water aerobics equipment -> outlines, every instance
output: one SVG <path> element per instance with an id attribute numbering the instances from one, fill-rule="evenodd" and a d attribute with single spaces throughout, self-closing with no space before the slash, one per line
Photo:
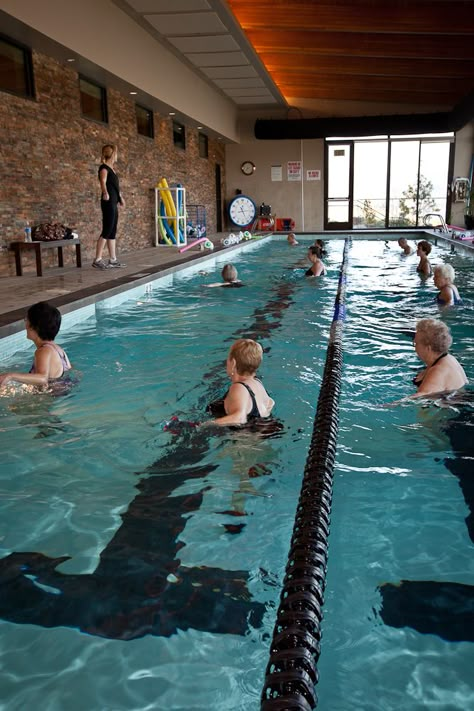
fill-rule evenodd
<path id="1" fill-rule="evenodd" d="M 186 251 L 192 247 L 196 245 L 201 244 L 202 246 L 201 248 L 213 250 L 214 246 L 212 242 L 205 237 L 198 239 L 187 245 L 179 249 L 179 252 L 182 253 Z"/>
<path id="2" fill-rule="evenodd" d="M 162 178 L 158 183 L 155 189 L 155 246 L 163 245 L 172 246 L 187 245 L 186 228 L 186 191 L 181 185 L 169 186 L 166 179 Z"/>

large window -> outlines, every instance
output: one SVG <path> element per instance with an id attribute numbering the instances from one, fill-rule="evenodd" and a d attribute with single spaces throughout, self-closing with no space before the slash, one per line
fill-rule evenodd
<path id="1" fill-rule="evenodd" d="M 103 87 L 87 79 L 80 77 L 80 89 L 81 111 L 84 117 L 104 123 L 108 122 L 106 91 Z"/>
<path id="2" fill-rule="evenodd" d="M 155 137 L 154 136 L 153 112 L 150 110 L 137 104 L 136 103 L 135 110 L 136 112 L 137 130 L 139 134 L 151 138 Z"/>
<path id="3" fill-rule="evenodd" d="M 184 125 L 181 124 L 176 121 L 173 121 L 173 141 L 175 146 L 185 151 L 186 146 L 185 129 Z"/>
<path id="4" fill-rule="evenodd" d="M 34 98 L 34 90 L 31 51 L 26 48 L 16 44 L 3 37 L 0 37 L 0 90 L 9 92 L 23 97 Z"/>

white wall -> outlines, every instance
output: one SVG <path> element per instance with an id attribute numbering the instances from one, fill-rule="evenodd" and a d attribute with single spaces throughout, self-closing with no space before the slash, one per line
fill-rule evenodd
<path id="1" fill-rule="evenodd" d="M 310 140 L 254 141 L 226 146 L 226 199 L 231 200 L 237 188 L 253 199 L 258 206 L 263 202 L 271 205 L 273 213 L 278 217 L 289 217 L 295 220 L 297 231 L 319 231 L 323 228 L 324 141 L 320 139 Z M 302 161 L 302 181 L 288 181 L 287 168 L 288 161 Z M 256 170 L 252 176 L 245 176 L 239 168 L 244 160 L 250 160 L 255 164 Z M 272 166 L 282 166 L 282 182 L 276 182 L 271 179 Z M 307 181 L 306 170 L 321 170 L 321 181 Z"/>
<path id="2" fill-rule="evenodd" d="M 469 173 L 472 156 L 474 155 L 474 121 L 472 121 L 456 134 L 454 170 L 454 177 L 469 177 Z M 464 228 L 464 214 L 466 207 L 466 202 L 452 202 L 451 219 L 451 223 Z"/>

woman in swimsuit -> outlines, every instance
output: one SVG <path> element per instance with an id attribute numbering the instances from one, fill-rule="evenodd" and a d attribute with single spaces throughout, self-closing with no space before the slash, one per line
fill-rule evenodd
<path id="1" fill-rule="evenodd" d="M 226 363 L 226 371 L 232 383 L 224 398 L 224 405 L 225 415 L 203 424 L 215 424 L 223 426 L 244 424 L 253 419 L 269 417 L 275 403 L 269 396 L 260 380 L 255 377 L 256 372 L 262 361 L 263 351 L 261 345 L 250 339 L 239 339 L 231 346 Z"/>
<path id="2" fill-rule="evenodd" d="M 0 375 L 0 386 L 4 386 L 13 381 L 25 384 L 39 386 L 46 386 L 53 382 L 61 380 L 66 373 L 72 368 L 66 353 L 53 342 L 61 326 L 61 315 L 58 309 L 45 302 L 39 302 L 29 308 L 25 321 L 27 338 L 35 343 L 36 349 L 33 364 L 29 373 L 12 372 Z"/>
<path id="3" fill-rule="evenodd" d="M 425 240 L 421 240 L 417 245 L 417 254 L 420 259 L 419 263 L 417 267 L 417 272 L 424 276 L 428 277 L 432 275 L 432 269 L 428 257 L 431 251 L 431 244 Z"/>
<path id="4" fill-rule="evenodd" d="M 312 264 L 312 267 L 305 272 L 305 276 L 311 277 L 312 276 L 324 276 L 326 273 L 325 267 L 321 259 L 321 250 L 319 246 L 314 245 L 309 248 L 307 257 Z"/>
<path id="5" fill-rule="evenodd" d="M 454 285 L 455 273 L 453 267 L 448 264 L 444 264 L 435 267 L 434 272 L 434 284 L 439 289 L 439 293 L 436 299 L 438 304 L 444 306 L 462 305 L 462 300 L 456 286 Z"/>
<path id="6" fill-rule="evenodd" d="M 426 368 L 418 373 L 413 382 L 418 388 L 417 393 L 411 398 L 431 395 L 443 392 L 456 390 L 467 384 L 468 380 L 462 367 L 455 357 L 449 354 L 449 349 L 452 343 L 452 339 L 449 329 L 443 322 L 433 319 L 422 319 L 417 324 L 414 344 L 417 355 L 425 363 Z"/>

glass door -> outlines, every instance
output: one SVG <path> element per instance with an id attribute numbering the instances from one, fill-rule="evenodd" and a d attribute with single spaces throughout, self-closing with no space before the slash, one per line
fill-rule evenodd
<path id="1" fill-rule="evenodd" d="M 352 141 L 337 143 L 326 143 L 326 173 L 327 179 L 325 185 L 325 207 L 324 230 L 343 230 L 352 229 L 353 211 L 352 197 L 353 175 L 353 145 Z"/>

